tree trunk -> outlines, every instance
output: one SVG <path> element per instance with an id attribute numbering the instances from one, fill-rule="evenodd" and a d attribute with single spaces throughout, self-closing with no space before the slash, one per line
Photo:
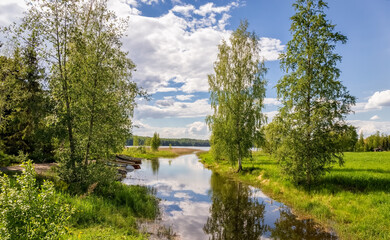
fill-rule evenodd
<path id="1" fill-rule="evenodd" d="M 70 146 L 70 160 L 69 164 L 73 169 L 75 166 L 75 145 L 73 135 L 73 125 L 70 102 L 70 98 L 68 94 L 69 90 L 67 74 L 66 63 L 67 59 L 66 54 L 67 50 L 66 45 L 67 36 L 65 31 L 64 49 L 62 51 L 60 48 L 62 44 L 60 39 L 59 26 L 57 26 L 56 33 L 57 56 L 58 58 L 58 65 L 62 82 L 62 85 L 65 103 L 66 109 L 66 120 L 68 133 L 68 137 Z M 65 27 L 67 27 L 66 19 L 65 21 Z M 58 14 L 56 17 L 58 18 Z"/>
<path id="2" fill-rule="evenodd" d="M 242 167 L 242 161 L 241 156 L 239 156 L 238 161 L 238 168 L 237 172 L 239 172 L 243 170 Z"/>

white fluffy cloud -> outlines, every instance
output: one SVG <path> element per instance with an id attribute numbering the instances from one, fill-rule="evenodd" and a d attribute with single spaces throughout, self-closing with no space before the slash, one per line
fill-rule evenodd
<path id="1" fill-rule="evenodd" d="M 264 100 L 264 104 L 267 105 L 278 105 L 282 104 L 276 99 L 278 98 L 265 98 Z"/>
<path id="2" fill-rule="evenodd" d="M 152 136 L 154 132 L 158 132 L 162 138 L 183 138 L 204 139 L 209 139 L 210 133 L 205 122 L 201 122 L 197 121 L 187 125 L 183 127 L 161 127 L 151 126 L 140 121 L 136 121 L 135 124 L 138 127 L 133 129 L 133 134 L 137 135 L 146 136 Z"/>
<path id="3" fill-rule="evenodd" d="M 369 119 L 371 120 L 378 120 L 381 118 L 377 115 L 374 115 L 374 116 Z"/>
<path id="4" fill-rule="evenodd" d="M 212 67 L 216 57 L 217 51 L 217 46 L 222 38 L 227 38 L 229 34 L 228 31 L 215 29 L 211 27 L 200 28 L 193 31 L 188 31 L 189 23 L 183 18 L 177 16 L 172 12 L 158 18 L 153 18 L 141 16 L 133 16 L 130 21 L 130 26 L 127 37 L 125 38 L 124 47 L 129 50 L 131 57 L 137 65 L 137 70 L 134 75 L 134 79 L 138 82 L 151 93 L 166 90 L 171 82 L 182 83 L 180 90 L 189 93 L 198 91 L 203 92 L 208 92 L 207 75 L 212 73 Z"/>
<path id="5" fill-rule="evenodd" d="M 131 16 L 130 21 L 130 26 L 124 41 L 124 48 L 128 50 L 131 57 L 137 66 L 137 70 L 134 75 L 134 78 L 137 82 L 151 93 L 173 91 L 183 91 L 187 93 L 200 92 L 208 92 L 207 75 L 213 72 L 213 63 L 216 59 L 218 51 L 217 45 L 224 39 L 228 39 L 231 32 L 225 28 L 227 22 L 230 17 L 229 12 L 233 8 L 239 5 L 236 1 L 224 6 L 216 6 L 211 2 L 197 8 L 192 5 L 176 5 L 166 14 L 159 17 Z M 262 56 L 267 60 L 276 60 L 280 52 L 285 48 L 278 39 L 266 38 L 261 38 Z M 169 86 L 173 83 L 182 83 L 180 87 L 172 88 Z"/>
<path id="6" fill-rule="evenodd" d="M 365 105 L 365 109 L 382 109 L 382 107 L 389 106 L 390 106 L 390 90 L 387 90 L 383 91 L 378 91 L 373 94 L 369 99 L 367 104 Z"/>
<path id="7" fill-rule="evenodd" d="M 357 127 L 358 133 L 363 132 L 365 136 L 366 137 L 370 135 L 374 134 L 378 131 L 382 132 L 383 133 L 390 134 L 390 122 L 388 121 L 371 121 L 353 120 L 349 120 L 348 122 L 354 126 Z"/>
<path id="8" fill-rule="evenodd" d="M 186 17 L 192 16 L 191 15 L 191 14 L 195 9 L 196 8 L 192 5 L 175 5 L 172 9 L 171 11 L 174 12 L 179 13 L 185 16 Z"/>
<path id="9" fill-rule="evenodd" d="M 161 1 L 159 0 L 139 0 L 142 2 L 146 4 L 151 5 L 157 3 L 158 3 Z M 164 3 L 164 0 L 161 0 L 162 3 L 163 1 Z"/>
<path id="10" fill-rule="evenodd" d="M 136 110 L 134 115 L 136 119 L 159 118 L 187 118 L 204 117 L 212 113 L 210 106 L 208 103 L 208 99 L 199 99 L 193 102 L 179 102 L 181 101 L 176 102 L 170 99 L 160 100 L 156 101 L 155 105 L 139 104 Z"/>
<path id="11" fill-rule="evenodd" d="M 261 51 L 260 52 L 261 57 L 266 61 L 273 61 L 278 60 L 280 54 L 284 49 L 285 46 L 280 43 L 282 42 L 278 39 L 277 39 L 262 37 L 259 42 Z"/>
<path id="12" fill-rule="evenodd" d="M 138 15 L 142 13 L 137 9 L 138 5 L 137 1 L 135 0 L 109 0 L 108 3 L 108 8 L 115 12 L 119 17 L 125 18 L 131 15 Z"/>
<path id="13" fill-rule="evenodd" d="M 16 21 L 20 18 L 23 17 L 23 11 L 27 8 L 26 3 L 24 0 L 1 0 L 0 3 L 0 27 L 2 27 L 7 26 Z"/>
<path id="14" fill-rule="evenodd" d="M 183 101 L 190 100 L 195 96 L 193 95 L 176 95 L 176 97 L 177 99 Z"/>

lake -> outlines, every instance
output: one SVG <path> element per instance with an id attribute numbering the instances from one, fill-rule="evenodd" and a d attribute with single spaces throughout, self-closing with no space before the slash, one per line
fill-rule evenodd
<path id="1" fill-rule="evenodd" d="M 195 240 L 200 239 L 232 239 L 236 240 L 267 239 L 337 239 L 336 236 L 322 230 L 311 220 L 298 220 L 287 206 L 270 198 L 260 190 L 245 184 L 224 177 L 205 168 L 194 153 L 171 159 L 162 158 L 154 160 L 144 160 L 139 170 L 129 173 L 123 181 L 126 184 L 147 186 L 155 189 L 156 196 L 161 199 L 160 206 L 162 210 L 161 223 L 169 227 L 183 239 Z"/>

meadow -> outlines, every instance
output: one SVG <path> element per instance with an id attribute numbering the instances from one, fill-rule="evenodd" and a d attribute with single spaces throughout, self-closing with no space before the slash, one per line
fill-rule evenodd
<path id="1" fill-rule="evenodd" d="M 304 187 L 295 185 L 283 176 L 278 167 L 277 162 L 267 154 L 260 152 L 254 152 L 252 161 L 248 159 L 243 162 L 244 171 L 236 174 L 236 167 L 225 161 L 215 162 L 209 153 L 199 153 L 201 161 L 208 167 L 218 172 L 257 187 L 276 200 L 290 206 L 300 218 L 312 218 L 325 227 L 336 232 L 341 239 L 390 239 L 390 152 L 348 152 L 344 154 L 345 163 L 343 167 L 334 166 L 332 170 L 318 181 L 309 191 Z"/>

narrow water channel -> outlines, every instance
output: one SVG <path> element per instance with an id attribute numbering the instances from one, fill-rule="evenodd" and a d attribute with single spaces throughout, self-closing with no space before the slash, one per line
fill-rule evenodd
<path id="1" fill-rule="evenodd" d="M 203 167 L 195 153 L 171 159 L 144 160 L 140 169 L 127 174 L 123 182 L 132 185 L 142 185 L 152 187 L 156 190 L 157 197 L 161 199 L 162 223 L 169 227 L 183 239 L 193 240 L 200 239 L 231 239 L 238 240 L 267 239 L 338 239 L 333 235 L 321 230 L 310 220 L 299 220 L 291 213 L 290 209 L 281 203 L 274 201 L 259 190 L 248 185 L 225 178 Z"/>

